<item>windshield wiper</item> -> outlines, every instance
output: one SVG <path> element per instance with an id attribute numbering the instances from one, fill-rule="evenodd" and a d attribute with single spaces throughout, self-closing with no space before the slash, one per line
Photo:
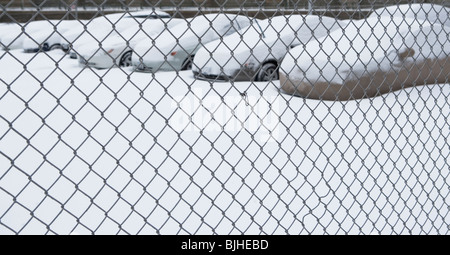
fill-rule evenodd
<path id="1" fill-rule="evenodd" d="M 261 31 L 263 38 L 265 38 L 265 35 L 263 30 L 260 25 L 258 21 L 258 19 L 253 19 L 257 22 L 256 23 Z"/>

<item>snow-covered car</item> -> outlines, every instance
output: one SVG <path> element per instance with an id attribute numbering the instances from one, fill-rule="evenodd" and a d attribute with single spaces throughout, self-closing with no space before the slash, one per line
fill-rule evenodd
<path id="1" fill-rule="evenodd" d="M 175 71 L 191 69 L 192 64 L 192 60 L 198 49 L 205 44 L 231 34 L 249 25 L 250 21 L 248 17 L 239 15 L 219 13 L 215 13 L 195 17 L 168 30 L 166 30 L 157 37 L 144 40 L 135 46 L 132 61 L 137 71 L 149 72 L 164 71 Z"/>
<path id="2" fill-rule="evenodd" d="M 332 100 L 347 100 L 371 97 L 413 86 L 448 82 L 448 75 L 450 71 L 450 41 L 448 37 L 450 33 L 450 27 L 422 20 L 399 17 L 381 16 L 350 22 L 345 28 L 336 30 L 328 36 L 310 42 L 303 47 L 294 47 L 285 57 L 280 68 L 280 85 L 283 91 L 290 94 L 313 99 Z"/>
<path id="3" fill-rule="evenodd" d="M 24 40 L 28 38 L 33 34 L 44 29 L 50 29 L 54 27 L 52 24 L 55 24 L 59 21 L 55 20 L 42 20 L 38 21 L 32 21 L 27 23 L 14 25 L 10 26 L 7 32 L 6 30 L 0 39 L 3 48 L 12 50 L 15 49 L 22 49 Z"/>
<path id="4" fill-rule="evenodd" d="M 25 52 L 29 53 L 43 51 L 47 51 L 55 49 L 61 49 L 62 47 L 60 43 L 63 37 L 62 36 L 65 32 L 74 30 L 78 31 L 84 27 L 84 20 L 60 20 L 62 21 L 44 23 L 41 28 L 29 32 L 27 37 L 24 40 L 22 46 Z"/>
<path id="5" fill-rule="evenodd" d="M 76 26 L 70 30 L 61 33 L 61 38 L 59 44 L 61 45 L 61 49 L 65 52 L 67 53 L 71 53 L 72 44 L 80 37 L 82 36 L 85 31 L 85 27 L 83 26 Z M 77 57 L 75 53 L 73 51 L 73 58 Z"/>
<path id="6" fill-rule="evenodd" d="M 21 44 L 22 41 L 23 43 L 23 38 L 20 42 L 20 38 L 17 43 L 16 43 L 15 39 L 21 36 L 22 32 L 22 27 L 25 24 L 9 23 L 7 24 L 2 24 L 0 32 L 0 45 L 2 49 L 15 49 L 19 47 L 15 46 Z"/>
<path id="7" fill-rule="evenodd" d="M 168 29 L 184 21 L 184 19 L 150 19 L 143 22 L 141 26 L 133 26 L 118 35 L 107 37 L 102 43 L 102 47 L 100 48 L 96 45 L 86 44 L 77 49 L 77 52 L 79 56 L 79 62 L 92 67 L 103 69 L 118 66 L 126 67 L 131 66 L 132 47 L 138 42 L 152 36 L 158 36 L 163 30 Z"/>
<path id="8" fill-rule="evenodd" d="M 1 36 L 3 29 L 8 27 L 12 24 L 14 23 L 0 23 L 0 36 Z"/>
<path id="9" fill-rule="evenodd" d="M 18 34 L 19 34 L 21 30 L 21 26 L 19 24 L 15 23 L 4 23 L 0 24 L 0 47 L 1 49 L 5 49 L 7 48 L 6 46 L 8 45 L 3 45 L 2 41 L 3 37 L 7 36 L 9 34 L 14 33 L 14 31 L 19 31 L 15 33 Z"/>
<path id="10" fill-rule="evenodd" d="M 3 36 L 8 34 L 11 29 L 20 29 L 20 25 L 16 23 L 0 23 L 0 41 Z"/>
<path id="11" fill-rule="evenodd" d="M 69 33 L 64 33 L 61 43 L 63 49 L 71 51 L 71 57 L 76 59 L 77 49 L 89 43 L 93 47 L 102 48 L 102 42 L 108 38 L 115 36 L 134 26 L 138 31 L 140 25 L 146 22 L 150 22 L 157 19 L 169 20 L 171 17 L 168 13 L 158 10 L 146 10 L 142 11 L 110 14 L 98 17 L 86 22 L 85 28 L 80 31 L 80 30 Z"/>
<path id="12" fill-rule="evenodd" d="M 300 44 L 304 44 L 313 39 L 321 37 L 340 27 L 346 23 L 345 21 L 340 21 L 333 18 L 310 15 L 306 16 L 300 15 L 292 15 L 288 16 L 277 16 L 263 20 L 254 20 L 250 26 L 241 30 L 240 31 L 221 40 L 217 40 L 207 44 L 197 52 L 194 60 L 192 69 L 195 77 L 202 79 L 246 81 L 250 80 L 255 81 L 265 81 L 276 80 L 279 78 L 278 71 L 279 64 L 289 49 Z"/>
<path id="13" fill-rule="evenodd" d="M 429 21 L 427 22 L 442 24 L 446 26 L 450 26 L 450 8 L 445 7 L 437 4 L 422 3 L 420 4 L 408 4 L 394 5 L 376 9 L 369 16 L 369 18 L 382 17 L 380 16 L 399 17 L 408 18 Z"/>

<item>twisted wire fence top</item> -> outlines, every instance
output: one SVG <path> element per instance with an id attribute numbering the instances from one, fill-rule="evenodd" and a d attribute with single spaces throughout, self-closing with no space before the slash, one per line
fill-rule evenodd
<path id="1" fill-rule="evenodd" d="M 449 234 L 450 103 L 450 1 L 306 0 L 302 1 L 196 0 L 164 1 L 142 0 L 111 1 L 77 0 L 70 1 L 54 0 L 26 1 L 0 0 L 0 215 L 0 234 Z"/>

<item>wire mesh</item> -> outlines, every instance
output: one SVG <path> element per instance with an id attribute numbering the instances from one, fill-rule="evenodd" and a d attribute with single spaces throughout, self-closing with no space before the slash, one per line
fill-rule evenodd
<path id="1" fill-rule="evenodd" d="M 449 143 L 450 3 L 446 1 L 342 1 L 338 0 L 272 1 L 149 0 L 103 1 L 21 1 L 0 1 L 0 182 L 0 234 L 421 234 L 449 234 Z"/>

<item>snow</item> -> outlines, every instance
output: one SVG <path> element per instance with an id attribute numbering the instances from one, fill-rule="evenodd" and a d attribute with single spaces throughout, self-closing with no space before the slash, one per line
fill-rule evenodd
<path id="1" fill-rule="evenodd" d="M 7 35 L 11 33 L 16 31 L 20 31 L 21 28 L 19 24 L 12 23 L 14 24 L 7 23 L 3 23 L 1 24 L 0 25 L 0 49 L 2 49 L 6 47 L 7 45 L 4 44 L 5 42 L 3 38 Z"/>
<path id="2" fill-rule="evenodd" d="M 179 24 L 174 27 L 169 31 L 165 31 L 162 33 L 155 39 L 144 40 L 135 46 L 136 55 L 146 59 L 164 59 L 164 55 L 168 55 L 174 51 L 187 51 L 187 54 L 195 53 L 201 45 L 200 43 L 206 44 L 211 41 L 218 39 L 220 35 L 226 35 L 238 28 L 236 27 L 231 28 L 232 21 L 236 21 L 236 23 L 249 24 L 249 22 L 246 17 L 237 15 L 215 14 L 207 14 L 202 16 L 198 16 L 190 20 L 185 23 Z M 156 46 L 149 49 L 147 45 L 154 45 Z M 214 27 L 216 29 L 210 29 L 210 27 Z M 197 39 L 201 37 L 201 42 Z M 223 24 L 231 24 L 228 26 Z"/>
<path id="3" fill-rule="evenodd" d="M 437 84 L 406 89 L 374 98 L 339 102 L 307 100 L 278 93 L 278 82 L 261 82 L 211 83 L 194 79 L 190 71 L 154 73 L 136 73 L 129 69 L 93 70 L 80 68 L 77 62 L 58 51 L 26 55 L 19 50 L 0 53 L 0 235 L 15 232 L 39 234 L 49 233 L 66 234 L 114 233 L 145 234 L 213 234 L 284 234 L 329 233 L 334 234 L 447 233 L 449 157 L 448 135 L 450 108 L 448 102 L 450 84 Z"/>
<path id="4" fill-rule="evenodd" d="M 66 39 L 70 42 L 74 44 L 74 48 L 76 49 L 84 44 L 97 44 L 110 36 L 115 35 L 119 32 L 126 30 L 131 24 L 136 25 L 137 23 L 135 19 L 125 19 L 123 14 L 112 14 L 99 17 L 94 19 L 87 23 L 86 28 L 80 36 L 79 31 L 74 30 L 74 33 L 68 34 Z M 70 39 L 74 38 L 74 41 L 70 40 Z"/>
<path id="5" fill-rule="evenodd" d="M 135 40 L 142 40 L 142 38 L 148 37 L 154 34 L 158 34 L 162 32 L 166 28 L 171 28 L 176 25 L 181 23 L 185 20 L 181 19 L 177 19 L 173 18 L 174 19 L 163 19 L 147 20 L 141 24 L 142 28 L 138 26 L 129 28 L 119 35 L 117 35 L 118 38 L 122 38 L 123 41 L 127 41 L 133 44 Z"/>
<path id="6" fill-rule="evenodd" d="M 6 33 L 2 35 L 1 40 L 2 44 L 10 49 L 21 49 L 25 39 L 35 32 L 45 28 L 49 29 L 52 26 L 51 23 L 55 24 L 59 21 L 55 20 L 45 20 L 43 21 L 36 21 L 23 24 L 19 26 L 14 26 Z"/>
<path id="7" fill-rule="evenodd" d="M 304 99 L 280 93 L 279 82 L 209 82 L 194 79 L 191 71 L 139 73 L 130 68 L 99 70 L 83 67 L 60 51 L 32 54 L 13 49 L 0 52 L 0 234 L 48 234 L 116 234 L 144 234 L 324 234 L 448 234 L 448 214 L 450 148 L 448 144 L 450 84 L 436 84 L 414 87 L 372 98 L 337 102 Z M 338 81 L 348 74 L 339 71 L 353 67 L 352 74 L 379 67 L 386 68 L 396 60 L 394 53 L 412 47 L 418 54 L 413 57 L 417 60 L 430 57 L 449 57 L 449 28 L 409 19 L 382 16 L 362 21 L 345 21 L 328 37 L 311 41 L 311 33 L 298 39 L 307 45 L 292 49 L 283 63 L 282 70 L 294 70 L 297 65 L 308 67 L 308 75 L 319 80 Z M 170 34 L 164 33 L 155 40 L 165 44 L 177 36 L 195 38 L 201 34 L 206 42 L 214 36 L 204 31 L 204 20 L 181 25 Z M 238 52 L 242 45 L 239 33 L 207 45 L 213 49 L 228 46 Z M 329 26 L 320 31 L 316 25 L 330 20 L 309 16 L 305 20 L 318 39 Z M 267 36 L 278 31 L 292 32 L 281 17 L 264 31 Z M 257 45 L 260 32 L 255 27 L 245 30 L 247 45 Z M 99 39 L 109 36 L 106 32 L 97 33 L 95 21 L 88 25 L 90 34 Z M 126 39 L 134 36 L 132 29 L 120 34 Z M 121 14 L 108 18 L 117 21 Z M 117 25 L 125 30 L 125 22 Z M 377 45 L 373 49 L 364 45 Z"/>
<path id="8" fill-rule="evenodd" d="M 312 15 L 307 16 L 297 15 L 286 16 L 278 16 L 262 20 L 253 20 L 252 25 L 222 39 L 216 40 L 207 44 L 198 51 L 194 59 L 193 71 L 204 72 L 208 74 L 219 74 L 224 73 L 231 76 L 245 64 L 254 66 L 255 70 L 261 64 L 268 60 L 280 60 L 284 57 L 290 46 L 305 44 L 311 40 L 319 38 L 344 25 L 346 22 L 327 17 L 323 17 Z"/>
<path id="9" fill-rule="evenodd" d="M 131 16 L 136 18 L 139 17 L 157 16 L 166 18 L 171 16 L 168 13 L 161 10 L 155 9 L 147 9 L 149 10 L 145 10 L 135 11 L 129 12 Z"/>
<path id="10" fill-rule="evenodd" d="M 72 20 L 64 20 L 54 23 L 51 22 L 45 23 L 44 22 L 40 28 L 29 32 L 27 37 L 24 40 L 22 46 L 23 49 L 37 49 L 42 44 L 46 42 L 51 46 L 55 44 L 59 44 L 63 38 L 64 33 L 71 31 L 82 31 L 84 28 L 84 21 Z"/>
<path id="11" fill-rule="evenodd" d="M 450 8 L 445 7 L 441 5 L 433 4 L 421 3 L 423 4 L 408 4 L 396 5 L 380 8 L 375 10 L 369 17 L 379 17 L 384 16 L 388 17 L 395 16 L 420 20 L 427 21 L 432 23 L 436 23 L 443 24 L 446 26 L 450 26 L 450 17 L 449 19 Z"/>
<path id="12" fill-rule="evenodd" d="M 35 21 L 23 24 L 9 24 L 4 27 L 1 27 L 0 38 L 4 45 L 11 49 L 34 49 L 44 42 L 48 42 L 50 46 L 61 42 L 61 35 L 71 30 L 76 30 L 79 34 L 83 28 L 82 24 L 84 21 L 54 20 L 44 20 L 42 21 Z M 23 27 L 24 31 L 21 31 Z"/>
<path id="13" fill-rule="evenodd" d="M 0 23 L 0 37 L 8 33 L 9 31 L 9 29 L 17 28 L 20 27 L 20 24 L 14 23 Z"/>
<path id="14" fill-rule="evenodd" d="M 142 11 L 140 12 L 120 13 L 110 14 L 98 17 L 88 22 L 86 26 L 86 31 L 80 35 L 80 31 L 76 30 L 71 33 L 65 34 L 67 41 L 74 44 L 74 49 L 77 50 L 84 45 L 88 44 L 95 45 L 100 45 L 105 40 L 111 37 L 113 37 L 133 27 L 137 30 L 140 25 L 147 23 L 157 23 L 162 20 L 170 20 L 169 18 L 165 19 L 159 19 L 157 20 L 140 18 L 139 16 L 146 15 L 160 15 L 169 17 L 167 13 L 160 11 Z"/>
<path id="15" fill-rule="evenodd" d="M 147 20 L 143 22 L 138 26 L 132 26 L 125 30 L 119 34 L 115 34 L 107 37 L 102 42 L 102 48 L 107 51 L 110 49 L 114 49 L 119 46 L 125 49 L 128 41 L 130 45 L 134 45 L 139 42 L 148 38 L 155 34 L 157 35 L 166 28 L 170 28 L 182 22 L 182 19 L 155 19 L 153 20 Z M 97 52 L 102 52 L 98 45 L 85 44 L 77 49 L 77 53 L 82 56 L 87 60 Z"/>
<path id="16" fill-rule="evenodd" d="M 348 25 L 334 31 L 329 35 L 309 43 L 304 47 L 296 47 L 290 50 L 281 64 L 281 72 L 289 72 L 289 77 L 300 80 L 305 78 L 311 81 L 324 81 L 338 84 L 342 84 L 345 80 L 359 78 L 365 73 L 369 73 L 379 70 L 386 71 L 400 67 L 394 65 L 399 63 L 398 53 L 409 48 L 414 49 L 417 54 L 409 61 L 447 57 L 450 53 L 450 42 L 448 38 L 450 27 L 440 25 L 414 19 L 385 16 L 380 16 L 349 22 Z M 305 74 L 300 70 L 309 70 Z"/>

